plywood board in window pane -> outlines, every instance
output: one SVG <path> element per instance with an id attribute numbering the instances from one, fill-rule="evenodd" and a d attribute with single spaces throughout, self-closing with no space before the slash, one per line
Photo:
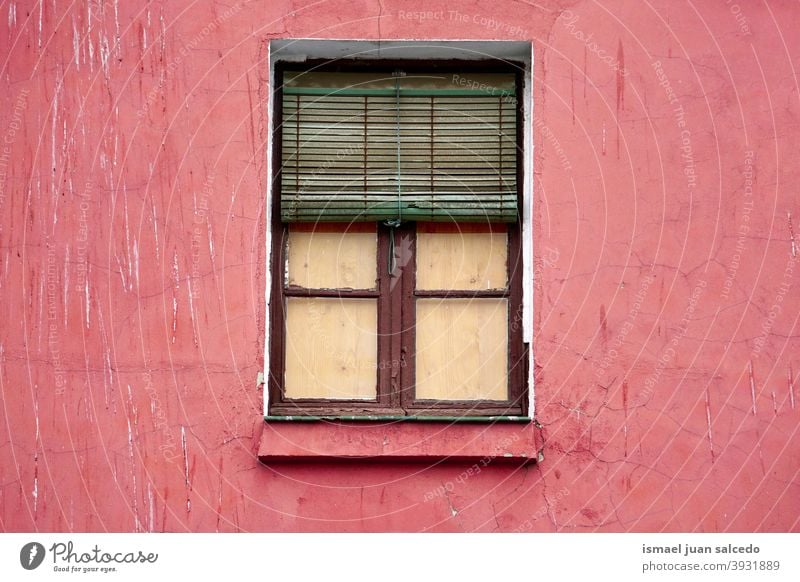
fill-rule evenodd
<path id="1" fill-rule="evenodd" d="M 371 399 L 376 398 L 377 370 L 377 301 L 372 299 L 291 298 L 287 299 L 286 327 L 285 394 L 288 398 Z"/>
<path id="2" fill-rule="evenodd" d="M 288 262 L 288 284 L 307 288 L 328 289 L 344 288 L 361 289 L 374 289 L 376 284 L 376 263 L 377 237 L 376 232 L 348 232 L 314 231 L 290 229 L 288 236 L 287 258 Z"/>
<path id="3" fill-rule="evenodd" d="M 416 398 L 421 399 L 450 400 L 506 400 L 508 396 L 508 303 L 506 299 L 418 299 L 416 305 Z"/>
<path id="4" fill-rule="evenodd" d="M 505 288 L 507 283 L 507 232 L 426 232 L 422 231 L 417 233 L 417 290 L 480 290 Z"/>

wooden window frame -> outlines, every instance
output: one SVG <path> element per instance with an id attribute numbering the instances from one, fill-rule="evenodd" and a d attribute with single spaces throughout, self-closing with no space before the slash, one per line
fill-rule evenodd
<path id="1" fill-rule="evenodd" d="M 270 417 L 378 417 L 471 418 L 526 417 L 529 411 L 528 382 L 528 347 L 523 338 L 523 249 L 522 238 L 524 156 L 523 121 L 524 117 L 523 86 L 524 64 L 498 60 L 476 61 L 448 60 L 425 61 L 385 60 L 370 61 L 358 60 L 313 60 L 303 64 L 302 70 L 351 72 L 362 71 L 390 73 L 399 68 L 407 71 L 444 72 L 451 74 L 499 72 L 516 74 L 517 130 L 517 184 L 518 218 L 516 222 L 492 225 L 492 229 L 507 229 L 507 284 L 505 289 L 472 291 L 432 291 L 416 289 L 416 222 L 406 222 L 397 227 L 376 223 L 377 245 L 377 284 L 375 289 L 306 289 L 286 286 L 286 245 L 289 225 L 281 221 L 281 134 L 283 73 L 288 70 L 300 70 L 294 63 L 276 63 L 273 115 L 276 120 L 273 130 L 271 212 L 271 300 L 269 306 L 269 368 L 267 376 L 268 406 Z M 415 396 L 415 303 L 418 298 L 506 298 L 508 302 L 508 399 L 504 401 L 470 400 L 418 400 Z M 375 400 L 293 399 L 285 397 L 285 327 L 286 301 L 288 297 L 371 298 L 378 302 L 378 324 L 377 396 Z M 389 231 L 393 229 L 396 243 L 405 238 L 409 239 L 410 259 L 399 270 L 399 283 L 391 284 L 392 278 L 384 264 L 390 252 Z M 453 223 L 467 228 L 477 223 Z"/>

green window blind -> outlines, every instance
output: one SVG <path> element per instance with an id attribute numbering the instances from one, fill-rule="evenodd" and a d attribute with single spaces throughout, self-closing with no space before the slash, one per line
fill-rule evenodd
<path id="1" fill-rule="evenodd" d="M 495 84 L 483 83 L 479 89 L 461 89 L 447 78 L 430 76 L 405 77 L 369 76 L 330 73 L 302 75 L 288 81 L 283 89 L 282 120 L 281 217 L 284 222 L 312 221 L 384 221 L 388 220 L 513 222 L 517 220 L 517 108 L 512 75 L 483 75 Z"/>

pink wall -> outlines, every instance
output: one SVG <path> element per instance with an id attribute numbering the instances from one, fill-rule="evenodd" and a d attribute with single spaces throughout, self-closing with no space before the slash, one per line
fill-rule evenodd
<path id="1" fill-rule="evenodd" d="M 286 1 L 220 2 L 11 2 L 0 7 L 2 109 L 0 118 L 0 530 L 359 531 L 634 530 L 775 531 L 800 530 L 798 347 L 800 210 L 798 206 L 800 89 L 793 63 L 800 59 L 800 11 L 793 2 L 513 2 Z M 530 40 L 534 43 L 536 415 L 543 428 L 545 462 L 526 469 L 491 465 L 464 477 L 469 465 L 381 464 L 261 466 L 255 456 L 263 428 L 260 391 L 254 386 L 264 350 L 266 53 L 268 39 L 294 37 Z M 415 8 L 434 11 L 425 21 L 408 13 Z"/>

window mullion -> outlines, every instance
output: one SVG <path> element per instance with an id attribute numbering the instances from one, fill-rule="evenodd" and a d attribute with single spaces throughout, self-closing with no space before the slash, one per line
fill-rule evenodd
<path id="1" fill-rule="evenodd" d="M 390 363 L 394 361 L 393 348 L 393 319 L 391 290 L 392 282 L 384 263 L 389 252 L 390 248 L 387 228 L 378 223 L 377 227 L 378 241 L 378 250 L 376 258 L 376 264 L 379 295 L 378 300 L 378 363 L 377 370 L 378 392 L 378 401 L 381 405 L 396 408 L 392 385 L 392 367 Z"/>
<path id="2" fill-rule="evenodd" d="M 407 413 L 414 400 L 415 372 L 415 334 L 416 312 L 415 299 L 416 275 L 416 223 L 411 222 L 404 225 L 399 230 L 401 234 L 400 257 L 398 268 L 400 280 L 396 286 L 400 291 L 397 301 L 399 312 L 399 328 L 397 332 L 399 345 L 398 366 L 401 390 L 400 397 L 400 404 Z"/>

